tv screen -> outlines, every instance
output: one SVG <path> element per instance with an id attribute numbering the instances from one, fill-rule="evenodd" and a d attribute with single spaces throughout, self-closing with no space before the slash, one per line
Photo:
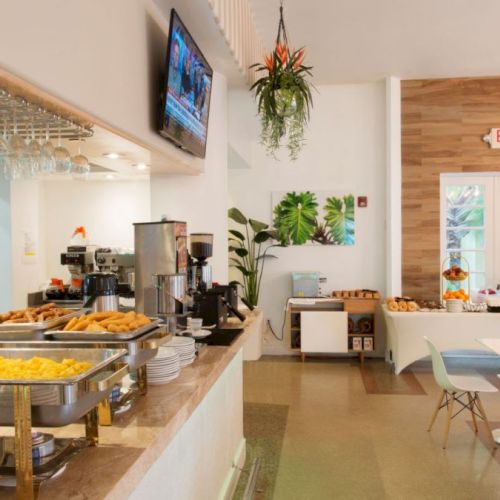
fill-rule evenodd
<path id="1" fill-rule="evenodd" d="M 174 9 L 171 13 L 167 57 L 167 69 L 162 94 L 162 105 L 160 131 L 161 135 L 171 140 L 178 146 L 201 158 L 205 157 L 211 91 L 213 72 L 210 66 Z"/>

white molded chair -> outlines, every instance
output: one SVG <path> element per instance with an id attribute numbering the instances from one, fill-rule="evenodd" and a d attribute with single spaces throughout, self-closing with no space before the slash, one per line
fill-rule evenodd
<path id="1" fill-rule="evenodd" d="M 442 389 L 439 399 L 427 431 L 431 431 L 439 410 L 445 407 L 447 408 L 447 420 L 444 437 L 443 448 L 446 448 L 451 420 L 466 408 L 471 413 L 475 434 L 478 430 L 476 416 L 483 420 L 487 428 L 494 447 L 496 447 L 486 415 L 481 401 L 479 397 L 479 392 L 497 392 L 497 388 L 482 377 L 478 375 L 450 375 L 448 374 L 441 354 L 433 343 L 428 338 L 424 336 L 430 351 L 434 377 L 437 383 Z M 453 415 L 453 407 L 455 401 L 462 407 Z M 467 398 L 467 403 L 460 398 Z"/>

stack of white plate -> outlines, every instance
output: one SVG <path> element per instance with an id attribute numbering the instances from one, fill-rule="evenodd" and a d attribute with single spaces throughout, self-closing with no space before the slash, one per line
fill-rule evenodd
<path id="1" fill-rule="evenodd" d="M 160 346 L 158 352 L 155 358 L 148 362 L 146 366 L 147 370 L 147 374 L 148 384 L 155 385 L 165 384 L 178 377 L 181 368 L 179 355 L 174 348 Z"/>
<path id="2" fill-rule="evenodd" d="M 175 349 L 179 355 L 180 359 L 180 366 L 183 367 L 188 365 L 192 363 L 196 356 L 195 343 L 195 339 L 190 337 L 179 337 L 177 336 L 167 343 L 168 346 Z"/>

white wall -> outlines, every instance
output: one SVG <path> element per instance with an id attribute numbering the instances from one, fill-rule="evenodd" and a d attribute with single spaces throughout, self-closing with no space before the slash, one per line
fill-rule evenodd
<path id="1" fill-rule="evenodd" d="M 402 236 L 401 232 L 402 224 L 402 200 L 401 196 L 402 182 L 401 141 L 401 82 L 399 78 L 389 76 L 386 80 L 386 126 L 387 176 L 387 294 L 393 296 L 400 296 L 402 292 Z"/>
<path id="2" fill-rule="evenodd" d="M 10 231 L 11 231 L 10 212 L 10 183 L 0 177 L 0 274 L 1 278 L 0 285 L 0 310 L 3 311 L 10 309 L 11 305 L 11 265 L 12 267 L 11 258 Z"/>
<path id="3" fill-rule="evenodd" d="M 139 180 L 135 181 L 90 181 L 86 182 L 70 181 L 47 181 L 43 183 L 45 201 L 43 213 L 45 230 L 46 260 L 45 264 L 46 280 L 53 277 L 70 278 L 66 267 L 60 265 L 60 253 L 65 251 L 75 227 L 83 225 L 86 229 L 89 243 L 107 247 L 115 247 L 134 248 L 134 238 L 133 223 L 150 221 L 150 193 L 149 180 Z M 62 203 L 56 200 L 68 200 L 69 204 L 66 210 Z"/>
<path id="4" fill-rule="evenodd" d="M 214 280 L 224 283 L 228 282 L 227 227 L 227 90 L 226 79 L 218 73 L 214 73 L 206 156 L 204 173 L 197 176 L 178 176 L 174 175 L 156 176 L 151 176 L 151 212 L 152 220 L 159 220 L 165 214 L 169 219 L 186 221 L 188 225 L 188 232 L 206 232 L 214 234 L 214 255 L 210 262 L 213 267 Z"/>
<path id="5" fill-rule="evenodd" d="M 44 195 L 43 186 L 35 180 L 11 182 L 10 190 L 12 271 L 11 275 L 12 285 L 12 308 L 26 307 L 27 292 L 38 290 L 40 285 L 45 279 L 45 240 Z M 59 210 L 64 210 L 63 197 L 56 201 Z M 28 240 L 31 244 L 26 247 Z"/>
<path id="6" fill-rule="evenodd" d="M 280 161 L 269 160 L 258 140 L 259 124 L 257 118 L 249 122 L 247 117 L 255 114 L 255 105 L 247 92 L 229 92 L 229 142 L 242 156 L 246 156 L 251 168 L 229 169 L 229 182 L 230 200 L 248 216 L 271 223 L 271 192 L 286 190 L 330 190 L 368 196 L 368 208 L 356 208 L 356 244 L 352 247 L 315 246 L 278 248 L 272 252 L 280 258 L 268 262 L 262 285 L 260 304 L 271 321 L 274 329 L 280 334 L 286 300 L 291 294 L 291 271 L 321 271 L 329 280 L 322 290 L 368 288 L 385 291 L 386 282 L 385 239 L 386 205 L 385 126 L 385 87 L 382 83 L 334 86 L 320 86 L 314 97 L 314 107 L 307 135 L 307 143 L 295 164 L 288 161 L 286 154 L 280 155 Z M 248 158 L 248 141 L 252 141 Z M 383 347 L 379 341 L 377 351 Z"/>

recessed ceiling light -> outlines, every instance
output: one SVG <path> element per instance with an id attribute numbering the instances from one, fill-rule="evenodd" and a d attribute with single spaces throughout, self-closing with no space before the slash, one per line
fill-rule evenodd
<path id="1" fill-rule="evenodd" d="M 113 180 L 115 178 L 113 174 L 106 174 L 105 178 L 108 180 Z"/>
<path id="2" fill-rule="evenodd" d="M 148 167 L 147 165 L 143 163 L 140 163 L 136 165 L 136 168 L 141 171 L 143 171 L 147 169 Z"/>
<path id="3" fill-rule="evenodd" d="M 105 153 L 103 156 L 110 159 L 117 159 L 121 156 L 117 153 L 113 152 L 109 153 Z"/>

